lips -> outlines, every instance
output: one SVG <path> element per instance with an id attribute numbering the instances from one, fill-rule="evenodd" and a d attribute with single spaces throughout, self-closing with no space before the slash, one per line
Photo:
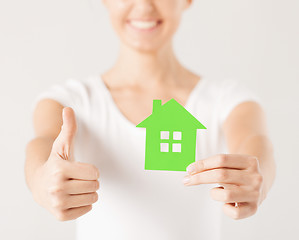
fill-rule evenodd
<path id="1" fill-rule="evenodd" d="M 160 20 L 138 20 L 132 19 L 128 21 L 128 24 L 132 27 L 138 30 L 145 31 L 152 30 L 156 28 L 156 27 L 162 23 L 162 21 Z"/>

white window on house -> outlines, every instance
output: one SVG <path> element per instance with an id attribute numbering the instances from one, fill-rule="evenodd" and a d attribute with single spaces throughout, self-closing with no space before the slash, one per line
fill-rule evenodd
<path id="1" fill-rule="evenodd" d="M 181 152 L 181 143 L 173 143 L 172 146 L 172 151 L 175 152 Z"/>
<path id="2" fill-rule="evenodd" d="M 160 143 L 160 152 L 169 152 L 169 143 Z"/>
<path id="3" fill-rule="evenodd" d="M 160 152 L 169 152 L 170 150 L 169 148 L 171 147 L 171 151 L 174 152 L 181 152 L 181 143 L 176 141 L 181 141 L 182 139 L 182 132 L 180 131 L 173 131 L 172 134 L 172 139 L 170 139 L 170 131 L 160 131 L 160 137 L 161 141 L 163 139 L 164 141 L 160 143 Z M 165 143 L 165 139 L 167 140 Z"/>
<path id="4" fill-rule="evenodd" d="M 182 138 L 182 132 L 178 131 L 174 131 L 173 134 L 173 139 L 176 140 L 181 140 Z"/>
<path id="5" fill-rule="evenodd" d="M 160 135 L 161 133 L 160 138 L 163 139 L 169 139 L 169 131 L 160 131 Z"/>

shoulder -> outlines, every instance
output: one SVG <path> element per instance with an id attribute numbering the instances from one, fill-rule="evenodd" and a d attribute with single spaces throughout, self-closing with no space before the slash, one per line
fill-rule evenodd
<path id="1" fill-rule="evenodd" d="M 31 107 L 32 111 L 39 102 L 43 99 L 50 99 L 55 101 L 65 107 L 69 106 L 74 108 L 79 107 L 87 103 L 90 97 L 91 89 L 93 89 L 93 85 L 92 75 L 81 79 L 72 77 L 68 78 L 61 82 L 52 83 L 51 85 L 47 87 L 37 95 L 34 98 Z"/>
<path id="2" fill-rule="evenodd" d="M 214 95 L 220 97 L 224 95 L 230 91 L 233 91 L 238 88 L 244 88 L 244 84 L 241 83 L 235 79 L 231 78 L 213 78 L 209 77 L 209 78 L 206 77 L 201 79 L 202 83 L 200 83 L 202 88 L 206 92 L 210 93 L 208 94 Z"/>
<path id="3" fill-rule="evenodd" d="M 238 90 L 243 90 L 243 91 L 247 89 L 248 90 L 245 83 L 239 80 L 232 78 L 211 78 L 213 79 L 208 79 L 207 83 L 211 89 L 213 89 L 220 95 L 218 96 L 222 96 L 229 93 L 235 92 Z"/>
<path id="4" fill-rule="evenodd" d="M 256 94 L 254 90 L 249 87 L 245 82 L 236 79 L 229 78 L 221 80 L 217 80 L 217 86 L 214 86 L 215 90 L 217 92 L 217 103 L 219 111 L 219 120 L 222 125 L 228 117 L 236 108 L 242 104 L 242 110 L 246 105 L 251 106 L 250 109 L 254 105 L 260 108 L 262 104 L 261 98 Z M 251 104 L 245 104 L 243 103 L 250 103 Z"/>

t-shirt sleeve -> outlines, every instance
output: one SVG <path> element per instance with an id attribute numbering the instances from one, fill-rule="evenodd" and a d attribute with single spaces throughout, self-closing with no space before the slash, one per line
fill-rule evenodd
<path id="1" fill-rule="evenodd" d="M 81 104 L 82 100 L 80 94 L 82 87 L 82 83 L 81 83 L 77 80 L 71 78 L 64 81 L 66 82 L 61 83 L 57 83 L 51 86 L 47 89 L 40 93 L 36 96 L 35 97 L 31 105 L 31 112 L 32 114 L 38 102 L 43 99 L 47 98 L 52 99 L 56 101 L 65 107 L 71 107 L 75 109 Z"/>
<path id="2" fill-rule="evenodd" d="M 245 84 L 237 81 L 238 80 L 232 79 L 227 79 L 223 82 L 222 89 L 224 90 L 222 96 L 220 97 L 219 112 L 219 119 L 221 124 L 223 123 L 235 107 L 239 104 L 243 102 L 250 101 L 254 101 L 260 104 L 261 105 L 263 105 L 261 98 L 255 93 L 250 89 L 244 85 Z"/>

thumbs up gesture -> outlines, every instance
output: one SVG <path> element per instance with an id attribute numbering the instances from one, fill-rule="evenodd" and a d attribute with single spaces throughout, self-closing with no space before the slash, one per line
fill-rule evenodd
<path id="1" fill-rule="evenodd" d="M 77 126 L 74 110 L 68 106 L 63 109 L 63 124 L 60 133 L 53 143 L 51 152 L 49 157 L 45 164 L 36 171 L 35 192 L 39 192 L 35 196 L 36 200 L 42 206 L 49 210 L 58 220 L 63 221 L 75 219 L 88 212 L 92 209 L 92 204 L 98 200 L 98 195 L 96 191 L 99 189 L 99 170 L 93 165 L 75 161 L 73 154 L 74 140 L 76 134 Z"/>

